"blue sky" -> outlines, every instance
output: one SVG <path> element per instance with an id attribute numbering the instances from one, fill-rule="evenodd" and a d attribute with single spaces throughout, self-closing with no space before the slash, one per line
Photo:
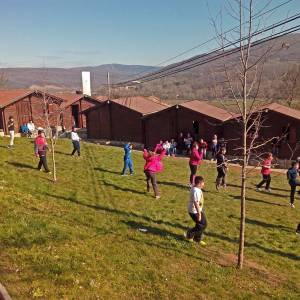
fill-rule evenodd
<path id="1" fill-rule="evenodd" d="M 0 34 L 1 38 L 0 51 L 0 67 L 43 67 L 65 67 L 95 65 L 112 63 L 156 65 L 162 61 L 207 40 L 215 34 L 210 22 L 210 16 L 215 15 L 225 4 L 226 0 L 103 0 L 0 0 Z M 280 18 L 288 13 L 292 14 L 300 10 L 300 0 L 294 0 L 269 18 L 270 22 Z M 226 30 L 237 24 L 235 19 L 231 19 L 225 11 L 223 23 Z M 212 49 L 215 44 L 209 44 L 204 47 L 190 53 L 184 57 L 191 56 Z M 273 0 L 269 8 L 286 1 L 287 0 Z M 269 0 L 255 0 L 261 5 Z"/>

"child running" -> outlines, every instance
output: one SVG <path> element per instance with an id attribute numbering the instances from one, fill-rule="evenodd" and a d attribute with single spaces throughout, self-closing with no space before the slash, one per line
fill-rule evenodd
<path id="1" fill-rule="evenodd" d="M 73 150 L 71 154 L 73 156 L 77 151 L 78 156 L 80 156 L 80 138 L 77 132 L 76 131 L 75 127 L 72 127 L 71 138 L 73 146 Z"/>
<path id="2" fill-rule="evenodd" d="M 197 142 L 194 142 L 193 146 L 192 147 L 189 163 L 190 169 L 190 185 L 191 187 L 194 183 L 194 181 L 197 171 L 199 165 L 200 165 L 202 158 L 203 153 L 199 153 L 199 146 Z"/>
<path id="3" fill-rule="evenodd" d="M 261 191 L 261 187 L 265 184 L 265 191 L 270 192 L 271 174 L 271 166 L 273 158 L 273 157 L 272 153 L 268 153 L 264 161 L 263 162 L 261 172 L 263 178 L 261 182 L 256 186 L 256 190 L 259 191 Z"/>
<path id="4" fill-rule="evenodd" d="M 288 168 L 287 174 L 287 178 L 289 182 L 291 188 L 290 195 L 290 204 L 291 208 L 295 208 L 294 202 L 295 198 L 296 187 L 299 186 L 300 186 L 300 181 L 298 180 L 297 179 L 299 167 L 299 163 L 296 161 L 294 161 L 289 169 Z"/>
<path id="5" fill-rule="evenodd" d="M 146 162 L 144 168 L 144 172 L 146 176 L 147 188 L 147 192 L 150 192 L 150 182 L 151 182 L 154 193 L 156 199 L 160 198 L 159 190 L 158 189 L 156 177 L 156 173 L 161 172 L 163 169 L 162 158 L 163 158 L 165 154 L 165 150 L 164 150 L 158 155 L 155 154 L 155 152 L 149 151 L 145 148 L 144 151 L 143 156 Z"/>
<path id="6" fill-rule="evenodd" d="M 128 170 L 129 168 L 130 174 L 131 175 L 135 174 L 134 173 L 133 168 L 133 164 L 131 155 L 132 149 L 133 147 L 131 143 L 126 143 L 124 147 L 124 165 L 123 170 L 121 175 L 124 176 L 126 175 L 127 168 Z"/>
<path id="7" fill-rule="evenodd" d="M 221 186 L 225 188 L 226 188 L 226 182 L 227 164 L 227 160 L 225 156 L 226 152 L 226 150 L 225 148 L 221 148 L 216 157 L 217 163 L 217 170 L 218 174 L 216 180 L 216 188 L 218 192 Z"/>
<path id="8" fill-rule="evenodd" d="M 50 150 L 46 141 L 44 133 L 42 130 L 38 130 L 38 135 L 35 140 L 34 146 L 35 154 L 38 158 L 39 156 L 38 170 L 41 171 L 43 166 L 46 173 L 51 173 L 48 167 L 46 155 L 47 150 L 51 151 Z"/>
<path id="9" fill-rule="evenodd" d="M 204 186 L 204 178 L 198 175 L 195 179 L 195 183 L 191 190 L 190 195 L 188 206 L 188 212 L 190 216 L 195 223 L 195 226 L 187 231 L 186 236 L 187 239 L 192 240 L 203 245 L 207 245 L 203 240 L 202 242 L 202 237 L 203 233 L 207 226 L 206 216 L 203 209 L 204 199 L 202 189 Z"/>

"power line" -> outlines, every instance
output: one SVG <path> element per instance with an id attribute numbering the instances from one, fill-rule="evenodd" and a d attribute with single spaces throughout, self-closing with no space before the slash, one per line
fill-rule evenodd
<path id="1" fill-rule="evenodd" d="M 173 60 L 186 54 L 207 44 L 213 41 L 218 39 L 218 36 L 216 36 L 189 49 L 182 52 L 155 65 L 154 67 L 159 67 L 168 62 L 173 61 Z M 254 14 L 253 16 L 253 20 L 259 18 L 276 10 L 294 1 L 295 0 L 288 0 L 268 10 L 261 13 Z M 239 28 L 240 24 L 228 30 L 222 34 L 226 34 L 231 32 Z M 134 79 L 134 78 L 139 75 L 146 73 L 146 71 L 143 71 L 133 75 L 136 76 L 131 79 L 133 80 L 126 80 L 129 82 L 136 79 Z M 242 25 L 249 23 L 249 21 L 245 21 L 245 22 L 241 24 Z M 151 72 L 149 75 L 152 74 Z"/>
<path id="2" fill-rule="evenodd" d="M 181 72 L 186 71 L 199 66 L 218 60 L 218 59 L 226 57 L 235 53 L 239 52 L 240 50 L 239 48 L 235 48 L 230 51 L 225 52 L 227 53 L 222 53 L 217 55 L 213 57 L 189 66 L 184 67 L 180 69 L 174 70 L 170 70 L 168 73 L 164 74 L 160 74 L 159 76 L 147 78 L 140 83 L 143 83 L 159 79 L 173 75 Z M 294 27 L 287 30 L 281 32 L 275 35 L 272 35 L 262 39 L 252 44 L 252 47 L 255 47 L 266 42 L 273 40 L 286 35 L 300 30 L 300 25 Z M 247 45 L 244 46 L 247 47 Z"/>
<path id="3" fill-rule="evenodd" d="M 220 51 L 224 51 L 224 49 L 234 46 L 239 43 L 240 43 L 240 39 L 237 40 L 229 43 L 219 48 L 213 50 L 208 53 L 202 54 L 172 65 L 166 67 L 156 72 L 153 72 L 147 75 L 140 77 L 133 79 L 135 80 L 126 81 L 115 84 L 115 86 L 121 86 L 129 84 L 133 85 L 131 81 L 137 81 L 136 84 L 139 84 L 141 80 L 143 82 L 148 81 L 148 79 L 168 71 L 171 71 L 182 66 L 192 62 L 212 55 L 215 53 L 219 53 Z M 273 24 L 254 33 L 253 36 L 256 36 L 271 30 L 273 30 L 278 27 L 299 19 L 300 15 L 300 13 L 298 13 L 286 19 Z M 242 41 L 243 40 L 247 40 L 248 37 L 243 37 Z M 228 50 L 231 51 L 233 50 Z"/>

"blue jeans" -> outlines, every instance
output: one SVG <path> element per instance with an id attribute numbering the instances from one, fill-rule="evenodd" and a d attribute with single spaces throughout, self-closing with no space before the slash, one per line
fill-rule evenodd
<path id="1" fill-rule="evenodd" d="M 72 155 L 74 155 L 77 151 L 79 157 L 80 155 L 80 142 L 78 141 L 72 141 L 73 146 L 73 150 L 71 154 Z"/>
<path id="2" fill-rule="evenodd" d="M 134 173 L 133 168 L 133 164 L 131 159 L 124 159 L 124 165 L 122 173 L 122 175 L 126 175 L 125 174 L 128 168 L 130 170 L 130 174 L 133 174 Z"/>

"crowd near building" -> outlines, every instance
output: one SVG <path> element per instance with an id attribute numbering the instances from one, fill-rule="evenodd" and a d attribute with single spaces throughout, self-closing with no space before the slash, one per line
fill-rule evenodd
<path id="1" fill-rule="evenodd" d="M 227 144 L 227 151 L 233 155 L 238 155 L 241 142 L 240 134 L 242 129 L 239 116 L 212 105 L 205 101 L 192 100 L 173 105 L 168 105 L 161 102 L 158 98 L 137 96 L 107 100 L 106 96 L 87 96 L 80 92 L 50 94 L 38 90 L 20 89 L 18 90 L 0 90 L 0 130 L 7 134 L 7 121 L 11 115 L 14 119 L 16 128 L 21 133 L 23 125 L 32 122 L 38 127 L 45 127 L 45 113 L 47 113 L 50 125 L 62 131 L 69 131 L 73 128 L 86 128 L 87 138 L 93 140 L 125 142 L 134 142 L 152 148 L 160 141 L 178 141 L 183 137 L 190 136 L 195 140 L 203 139 L 209 144 L 215 134 Z M 264 144 L 263 150 L 273 152 L 277 157 L 291 159 L 300 156 L 300 111 L 276 103 L 260 106 L 256 113 L 260 113 L 263 123 L 257 133 L 254 125 L 250 132 L 249 139 L 251 139 L 251 132 L 256 135 L 258 141 Z"/>

